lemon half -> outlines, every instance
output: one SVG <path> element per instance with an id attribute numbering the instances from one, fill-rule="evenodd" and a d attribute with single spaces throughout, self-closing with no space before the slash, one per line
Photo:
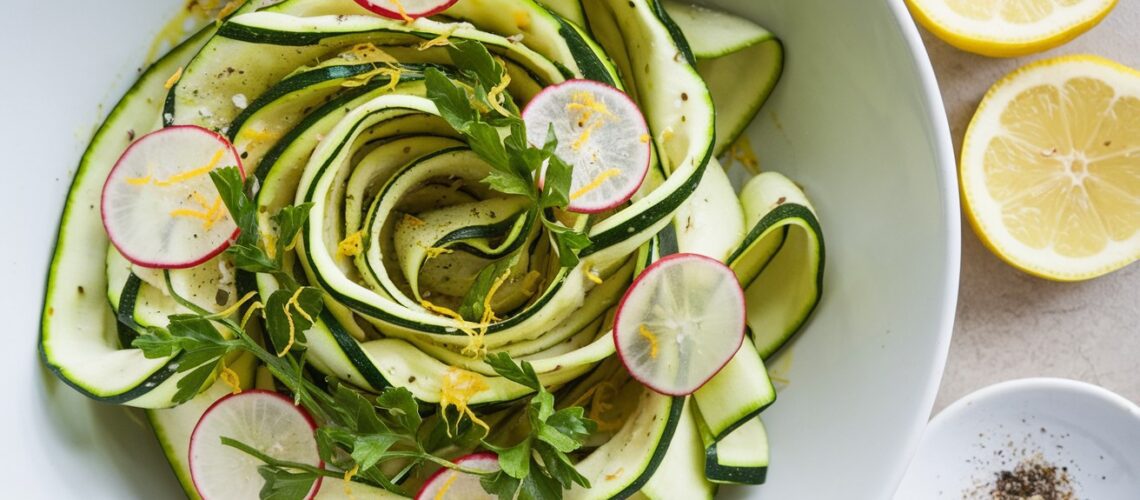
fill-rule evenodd
<path id="1" fill-rule="evenodd" d="M 967 218 L 985 244 L 1002 259 L 1027 272 L 1050 280 L 1071 281 L 1089 279 L 1118 269 L 1140 258 L 1140 72 L 1097 56 L 1067 56 L 1038 62 L 1017 70 L 994 85 L 982 101 L 966 133 L 963 143 L 960 170 L 963 203 Z"/>
<path id="2" fill-rule="evenodd" d="M 914 18 L 927 29 L 946 42 L 963 50 L 993 57 L 1011 57 L 1043 51 L 1060 45 L 1078 36 L 1100 22 L 1114 7 L 1118 0 L 906 0 Z"/>

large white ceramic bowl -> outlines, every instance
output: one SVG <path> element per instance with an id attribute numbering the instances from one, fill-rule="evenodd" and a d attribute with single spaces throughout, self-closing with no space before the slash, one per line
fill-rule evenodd
<path id="1" fill-rule="evenodd" d="M 935 80 L 912 22 L 900 0 L 710 0 L 768 26 L 786 42 L 788 63 L 782 82 L 750 131 L 764 168 L 781 171 L 803 183 L 819 211 L 827 239 L 827 279 L 824 299 L 812 322 L 774 366 L 790 381 L 766 415 L 773 447 L 769 483 L 761 488 L 722 489 L 722 497 L 753 495 L 770 499 L 882 499 L 890 497 L 914 450 L 930 410 L 946 356 L 956 298 L 959 257 L 959 218 L 951 146 Z M 63 385 L 40 366 L 36 352 L 41 297 L 57 219 L 74 167 L 95 126 L 132 80 L 153 36 L 183 1 L 127 0 L 104 2 L 57 0 L 9 3 L 0 17 L 0 38 L 6 50 L 0 84 L 4 230 L 0 275 L 6 284 L 2 304 L 5 343 L 1 371 L 4 432 L 2 469 L 7 491 L 21 498 L 171 498 L 179 491 L 151 435 L 136 413 L 88 401 Z M 92 259 L 102 258 L 102 249 L 92 249 Z"/>

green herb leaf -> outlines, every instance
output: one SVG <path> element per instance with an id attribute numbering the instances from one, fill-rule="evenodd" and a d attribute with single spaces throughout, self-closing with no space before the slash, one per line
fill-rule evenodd
<path id="1" fill-rule="evenodd" d="M 202 365 L 189 372 L 176 383 L 177 390 L 173 396 L 172 401 L 177 404 L 181 404 L 195 397 L 204 387 L 206 382 L 217 367 L 216 363 Z"/>
<path id="2" fill-rule="evenodd" d="M 238 239 L 237 244 L 256 246 L 258 238 L 258 228 L 256 203 L 246 194 L 246 186 L 240 171 L 237 167 L 225 167 L 211 171 L 210 176 L 221 198 L 241 232 Z"/>
<path id="3" fill-rule="evenodd" d="M 386 411 L 397 428 L 411 435 L 415 435 L 422 424 L 422 418 L 419 413 L 419 406 L 409 389 L 391 387 L 384 390 L 377 399 L 377 405 Z"/>
<path id="4" fill-rule="evenodd" d="M 560 264 L 564 267 L 572 267 L 578 264 L 579 259 L 578 254 L 584 249 L 589 247 L 591 243 L 589 236 L 566 227 L 556 222 L 552 222 L 543 217 L 543 224 L 552 235 L 558 249 Z"/>
<path id="5" fill-rule="evenodd" d="M 519 494 L 519 500 L 558 500 L 563 497 L 563 493 L 561 485 L 559 481 L 545 474 L 529 474 L 522 482 Z"/>
<path id="6" fill-rule="evenodd" d="M 469 124 L 478 120 L 478 114 L 471 104 L 466 92 L 454 84 L 449 78 L 436 68 L 428 68 L 425 72 L 426 95 L 437 107 L 441 117 L 459 132 L 464 133 L 468 130 Z"/>
<path id="7" fill-rule="evenodd" d="M 306 498 L 317 478 L 316 474 L 308 472 L 291 472 L 280 468 L 269 466 L 261 466 L 257 470 L 265 482 L 259 493 L 261 500 L 293 500 Z"/>
<path id="8" fill-rule="evenodd" d="M 399 441 L 399 437 L 389 434 L 371 434 L 357 437 L 353 444 L 351 456 L 354 462 L 363 470 L 370 469 L 377 464 L 381 460 L 392 445 Z"/>
<path id="9" fill-rule="evenodd" d="M 501 471 L 494 474 L 482 477 L 479 482 L 486 492 L 496 496 L 501 499 L 513 499 L 520 486 L 521 481 Z"/>
<path id="10" fill-rule="evenodd" d="M 172 356 L 181 351 L 181 340 L 175 338 L 165 329 L 154 327 L 148 327 L 146 332 L 132 340 L 131 346 L 142 350 L 145 358 L 152 359 Z"/>
<path id="11" fill-rule="evenodd" d="M 514 253 L 510 257 L 501 259 L 485 266 L 480 272 L 464 297 L 457 312 L 467 320 L 477 322 L 481 320 L 484 313 L 484 303 L 487 295 L 496 280 L 505 274 L 518 263 L 519 253 Z"/>
<path id="12" fill-rule="evenodd" d="M 510 170 L 510 161 L 501 138 L 497 129 L 489 124 L 480 122 L 472 122 L 467 125 L 466 137 L 469 145 L 473 151 L 490 164 L 493 169 L 505 175 L 513 175 L 516 173 Z"/>
<path id="13" fill-rule="evenodd" d="M 530 388 L 536 391 L 542 391 L 543 389 L 540 381 L 530 362 L 523 361 L 521 365 L 515 363 L 508 353 L 502 352 L 497 353 L 489 353 L 485 358 L 485 362 L 499 375 L 511 381 Z"/>
<path id="14" fill-rule="evenodd" d="M 493 58 L 483 43 L 471 40 L 454 40 L 448 48 L 453 64 L 463 72 L 471 74 L 479 85 L 487 89 L 491 88 L 498 84 L 502 75 L 502 68 Z"/>
<path id="15" fill-rule="evenodd" d="M 265 251 L 258 247 L 253 245 L 238 243 L 233 243 L 226 251 L 227 254 L 233 257 L 235 266 L 239 269 L 254 273 L 270 273 L 276 271 L 278 267 L 277 262 L 269 258 Z"/>
<path id="16" fill-rule="evenodd" d="M 585 417 L 585 411 L 583 407 L 576 406 L 559 410 L 549 417 L 545 422 L 548 427 L 555 429 L 562 434 L 567 436 L 581 444 L 595 431 L 597 426 L 595 422 Z M 562 450 L 568 452 L 574 450 Z"/>
<path id="17" fill-rule="evenodd" d="M 525 478 L 530 472 L 531 458 L 531 440 L 527 439 L 514 446 L 501 451 L 498 456 L 500 468 L 507 474 L 517 479 Z"/>
<path id="18" fill-rule="evenodd" d="M 315 319 L 320 313 L 323 308 L 323 302 L 320 290 L 310 287 L 300 288 L 300 292 L 295 302 L 290 301 L 296 292 L 291 292 L 285 289 L 281 289 L 274 292 L 265 303 L 265 308 L 267 328 L 271 343 L 280 352 L 292 343 L 291 349 L 302 349 L 306 341 L 304 332 L 312 326 L 311 318 Z"/>
<path id="19" fill-rule="evenodd" d="M 583 476 L 575 469 L 573 464 L 567 455 L 563 452 L 548 444 L 543 442 L 535 443 L 534 449 L 540 457 L 549 475 L 560 482 L 563 488 L 570 489 L 572 483 L 576 483 L 584 487 L 589 488 L 590 484 L 589 480 Z"/>
<path id="20" fill-rule="evenodd" d="M 278 239 L 276 243 L 276 255 L 279 260 L 286 250 L 293 242 L 309 217 L 313 203 L 306 203 L 300 205 L 284 207 L 274 218 L 274 222 L 278 225 Z"/>
<path id="21" fill-rule="evenodd" d="M 569 192 L 571 184 L 572 167 L 557 156 L 551 156 L 548 160 L 545 172 L 540 208 L 565 207 L 570 203 Z"/>

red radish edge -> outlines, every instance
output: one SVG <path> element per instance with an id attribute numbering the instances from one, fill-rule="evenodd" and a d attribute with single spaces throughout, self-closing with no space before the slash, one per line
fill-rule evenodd
<path id="1" fill-rule="evenodd" d="M 520 114 L 525 123 L 527 113 L 533 103 L 545 93 L 552 91 L 569 84 L 582 84 L 615 91 L 627 100 L 633 107 L 639 111 L 636 115 L 643 128 L 648 133 L 649 129 L 643 113 L 630 96 L 620 89 L 598 81 L 586 79 L 571 79 L 544 88 L 529 101 Z M 596 214 L 610 210 L 628 201 L 637 191 L 643 183 L 648 173 L 652 157 L 652 141 L 645 142 L 646 154 L 646 164 L 636 184 L 637 187 L 625 196 L 607 205 L 599 207 L 572 207 L 573 202 L 567 207 L 568 211 L 584 214 Z M 544 186 L 544 171 L 539 177 L 537 182 L 540 189 Z"/>
<path id="2" fill-rule="evenodd" d="M 220 404 L 232 398 L 253 394 L 263 394 L 283 400 L 294 406 L 298 412 L 315 432 L 317 426 L 315 420 L 303 408 L 296 406 L 293 400 L 277 392 L 259 389 L 244 390 L 240 393 L 227 395 L 217 400 L 205 410 L 191 433 L 189 449 L 193 449 L 193 444 L 203 419 L 213 411 Z M 202 496 L 198 486 L 198 481 L 194 473 L 192 454 L 188 453 L 187 460 L 192 482 L 198 495 Z M 313 500 L 321 488 L 323 476 L 318 476 L 305 500 Z M 325 464 L 319 458 L 317 468 L 323 468 Z"/>
<path id="3" fill-rule="evenodd" d="M 731 269 L 721 261 L 700 254 L 688 253 L 679 253 L 664 257 L 653 263 L 639 274 L 620 300 L 613 321 L 613 339 L 619 360 L 625 365 L 625 356 L 621 349 L 621 345 L 616 339 L 625 301 L 640 284 L 644 276 L 665 263 L 680 259 L 696 258 L 713 263 L 722 268 L 731 275 L 739 287 L 739 280 Z M 627 368 L 627 372 L 636 380 L 655 392 L 670 396 L 685 396 L 695 392 L 723 369 L 731 360 L 739 350 L 743 343 L 746 327 L 742 327 L 736 347 L 706 380 L 691 392 L 681 392 L 675 393 L 659 389 L 649 382 Z M 739 294 L 742 325 L 746 325 L 746 307 L 744 293 Z"/>
<path id="4" fill-rule="evenodd" d="M 118 244 L 107 229 L 106 208 L 106 192 L 109 183 L 105 182 L 100 199 L 101 217 L 105 231 L 111 243 L 123 257 L 132 263 L 145 268 L 158 269 L 185 269 L 195 267 L 208 261 L 225 251 L 240 234 L 240 228 L 236 228 L 230 238 L 217 248 L 198 259 L 185 263 L 152 262 L 135 257 L 128 252 Z M 163 128 L 140 137 L 127 148 L 116 162 L 108 174 L 108 180 L 121 164 L 123 159 L 141 142 L 150 135 L 174 129 L 194 129 L 211 135 L 231 151 L 236 162 L 236 166 L 243 180 L 246 179 L 246 173 L 239 154 L 231 141 L 217 132 L 201 127 L 193 125 L 176 125 Z"/>
<path id="5" fill-rule="evenodd" d="M 404 20 L 404 17 L 397 11 L 393 11 L 383 7 L 373 4 L 368 0 L 355 0 L 356 3 L 369 11 L 389 19 L 400 20 Z M 459 0 L 446 0 L 438 6 L 423 12 L 416 13 L 412 12 L 404 12 L 408 17 L 415 18 L 425 17 L 433 15 L 443 11 L 455 4 Z"/>
<path id="6" fill-rule="evenodd" d="M 415 500 L 433 500 L 424 496 L 425 492 L 432 486 L 434 482 L 444 474 L 452 470 L 445 467 L 441 467 L 428 478 L 415 496 Z M 453 462 L 458 465 L 463 465 L 464 463 L 483 460 L 492 460 L 498 463 L 498 455 L 491 452 L 478 452 L 463 456 Z"/>

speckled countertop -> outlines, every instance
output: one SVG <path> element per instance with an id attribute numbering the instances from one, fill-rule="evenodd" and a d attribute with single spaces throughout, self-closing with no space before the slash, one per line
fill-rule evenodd
<path id="1" fill-rule="evenodd" d="M 1028 276 L 1004 264 L 983 247 L 967 223 L 963 220 L 961 281 L 957 319 L 949 356 L 934 412 L 978 388 L 1009 379 L 1036 376 L 1064 377 L 1098 384 L 1140 404 L 1140 264 L 1135 264 L 1107 276 L 1084 283 L 1055 283 Z M 1064 46 L 1033 56 L 1010 59 L 991 59 L 959 51 L 926 32 L 922 34 L 939 80 L 956 150 L 960 150 L 962 137 L 979 101 L 991 85 L 1007 73 L 1031 61 L 1064 54 L 1087 53 L 1103 56 L 1140 69 L 1140 0 L 1121 0 L 1113 12 L 1098 26 Z"/>

